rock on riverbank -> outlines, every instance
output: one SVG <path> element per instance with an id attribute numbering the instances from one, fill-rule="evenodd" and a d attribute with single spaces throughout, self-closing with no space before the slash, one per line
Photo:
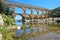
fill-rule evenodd
<path id="1" fill-rule="evenodd" d="M 4 21 L 3 20 L 2 15 L 0 15 L 0 26 L 3 26 L 4 25 Z"/>
<path id="2" fill-rule="evenodd" d="M 2 34 L 0 32 L 0 40 L 2 40 Z"/>

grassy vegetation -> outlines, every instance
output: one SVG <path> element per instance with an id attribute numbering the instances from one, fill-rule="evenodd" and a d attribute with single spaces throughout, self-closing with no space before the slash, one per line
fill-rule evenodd
<path id="1" fill-rule="evenodd" d="M 13 36 L 14 37 L 15 37 L 15 33 L 14 30 L 9 30 L 8 28 L 10 23 L 11 25 L 11 27 L 15 27 L 16 28 L 17 27 L 13 18 L 11 18 L 11 17 L 4 14 L 0 14 L 1 15 L 2 15 L 4 23 L 4 26 L 0 26 L 0 34 L 1 32 L 3 36 L 3 40 L 14 40 Z"/>

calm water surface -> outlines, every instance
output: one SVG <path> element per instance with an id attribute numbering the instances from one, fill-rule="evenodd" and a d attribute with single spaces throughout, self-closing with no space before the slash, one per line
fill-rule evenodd
<path id="1" fill-rule="evenodd" d="M 16 30 L 15 32 L 16 36 L 18 36 L 26 39 L 27 38 L 31 38 L 42 35 L 50 33 L 55 33 L 60 35 L 60 23 L 55 22 L 53 23 L 44 23 L 32 22 L 16 22 L 17 25 L 20 25 L 21 29 L 20 30 Z"/>

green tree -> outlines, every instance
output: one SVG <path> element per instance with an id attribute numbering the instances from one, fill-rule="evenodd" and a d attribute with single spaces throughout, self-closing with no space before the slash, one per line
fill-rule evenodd
<path id="1" fill-rule="evenodd" d="M 49 15 L 52 17 L 60 17 L 60 7 L 53 9 L 51 13 Z"/>
<path id="2" fill-rule="evenodd" d="M 0 13 L 3 14 L 7 15 L 8 16 L 12 16 L 13 10 L 12 11 L 8 5 L 7 7 L 8 2 L 7 4 L 2 3 L 2 0 L 0 2 Z"/>
<path id="3" fill-rule="evenodd" d="M 1 14 L 4 10 L 4 6 L 3 5 L 2 0 L 0 0 L 0 12 Z"/>

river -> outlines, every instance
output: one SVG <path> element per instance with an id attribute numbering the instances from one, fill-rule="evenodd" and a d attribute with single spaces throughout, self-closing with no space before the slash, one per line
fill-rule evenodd
<path id="1" fill-rule="evenodd" d="M 16 36 L 21 37 L 25 40 L 36 40 L 34 39 L 38 40 L 36 39 L 41 40 L 38 38 L 41 38 L 43 40 L 45 38 L 47 40 L 48 40 L 49 37 L 51 40 L 53 40 L 55 35 L 56 39 L 59 38 L 58 40 L 60 40 L 60 23 L 54 22 L 45 23 L 33 22 L 16 22 L 17 25 L 20 25 L 21 29 L 20 30 L 16 30 L 16 32 L 15 30 Z M 48 38 L 43 37 L 44 35 Z M 53 36 L 51 39 L 52 34 Z M 46 36 L 49 35 L 51 36 Z M 57 36 L 56 37 L 56 35 L 57 35 Z M 35 37 L 36 37 L 36 38 L 35 39 Z"/>

